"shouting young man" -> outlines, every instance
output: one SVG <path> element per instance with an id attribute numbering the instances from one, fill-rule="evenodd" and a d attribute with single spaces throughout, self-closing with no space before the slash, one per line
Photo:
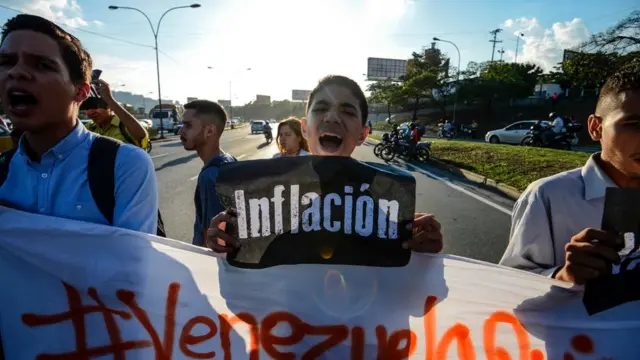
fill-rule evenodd
<path id="1" fill-rule="evenodd" d="M 48 20 L 32 15 L 19 15 L 6 22 L 2 31 L 0 50 L 0 95 L 4 109 L 16 129 L 24 131 L 17 149 L 3 154 L 0 160 L 0 203 L 25 211 L 52 216 L 110 225 L 147 233 L 156 233 L 158 202 L 155 173 L 151 160 L 143 150 L 92 134 L 77 119 L 79 106 L 89 96 L 92 65 L 92 61 L 79 40 Z"/>
<path id="2" fill-rule="evenodd" d="M 640 188 L 640 61 L 634 61 L 616 72 L 608 79 L 600 92 L 595 113 L 588 118 L 588 129 L 591 137 L 602 144 L 602 152 L 592 155 L 584 167 L 539 180 L 531 184 L 516 203 L 513 213 L 510 242 L 500 264 L 533 272 L 571 283 L 580 284 L 611 272 L 611 263 L 618 264 L 621 258 L 615 249 L 616 236 L 600 229 L 602 223 L 606 188 L 611 187 Z"/>
<path id="3" fill-rule="evenodd" d="M 205 230 L 212 218 L 223 210 L 218 198 L 215 188 L 219 168 L 222 164 L 237 161 L 234 157 L 226 153 L 220 149 L 220 138 L 227 123 L 227 115 L 224 109 L 217 103 L 205 100 L 196 100 L 184 105 L 183 126 L 179 133 L 184 148 L 189 151 L 196 151 L 204 165 L 199 175 L 194 198 L 195 206 L 195 217 L 193 241 L 194 245 L 204 246 L 205 242 L 204 234 Z"/>
<path id="4" fill-rule="evenodd" d="M 308 142 L 310 150 L 313 155 L 350 157 L 356 147 L 362 145 L 368 136 L 369 129 L 366 125 L 368 114 L 368 106 L 366 98 L 358 84 L 349 78 L 341 76 L 327 76 L 321 80 L 309 96 L 306 111 L 307 115 L 302 122 L 303 133 Z M 415 220 L 409 226 L 413 232 L 413 237 L 403 245 L 415 251 L 436 253 L 442 251 L 443 241 L 440 225 L 431 214 L 415 214 Z M 229 221 L 235 221 L 235 215 L 229 212 L 221 212 L 211 221 L 207 237 L 207 245 L 218 252 L 228 252 L 240 246 L 238 239 L 221 230 L 221 223 Z"/>

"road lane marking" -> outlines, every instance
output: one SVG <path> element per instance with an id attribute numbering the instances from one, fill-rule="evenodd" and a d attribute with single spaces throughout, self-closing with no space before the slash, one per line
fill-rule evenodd
<path id="1" fill-rule="evenodd" d="M 236 157 L 237 161 L 238 160 L 245 157 L 246 155 L 247 154 L 243 154 Z"/>
<path id="2" fill-rule="evenodd" d="M 195 180 L 200 176 L 198 175 L 191 177 L 192 178 L 188 179 L 192 181 Z"/>
<path id="3" fill-rule="evenodd" d="M 418 172 L 422 173 L 433 178 L 442 182 L 446 185 L 452 188 L 468 195 L 510 216 L 512 215 L 512 210 L 491 201 L 462 187 L 453 183 L 447 179 L 438 176 L 426 170 L 412 164 L 406 162 L 406 165 Z"/>
<path id="4" fill-rule="evenodd" d="M 161 157 L 169 155 L 167 154 L 169 153 L 165 153 L 163 154 L 156 155 L 149 157 L 152 159 L 158 158 Z"/>

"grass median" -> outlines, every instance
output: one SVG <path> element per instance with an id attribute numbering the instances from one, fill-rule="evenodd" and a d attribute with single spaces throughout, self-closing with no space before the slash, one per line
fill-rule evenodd
<path id="1" fill-rule="evenodd" d="M 591 154 L 583 152 L 505 145 L 456 141 L 434 140 L 432 146 L 432 156 L 439 160 L 462 169 L 468 170 L 523 191 L 533 181 L 565 171 L 583 166 Z M 371 138 L 379 140 L 378 136 L 372 135 Z"/>

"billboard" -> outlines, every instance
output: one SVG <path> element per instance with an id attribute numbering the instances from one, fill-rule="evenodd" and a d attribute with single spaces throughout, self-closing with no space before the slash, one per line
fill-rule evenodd
<path id="1" fill-rule="evenodd" d="M 256 95 L 256 103 L 259 104 L 269 104 L 271 103 L 270 96 L 262 95 Z"/>
<path id="2" fill-rule="evenodd" d="M 187 103 L 189 103 L 193 101 L 194 101 L 199 99 L 196 97 L 187 97 Z"/>
<path id="3" fill-rule="evenodd" d="M 308 98 L 311 92 L 310 90 L 292 90 L 292 100 L 295 101 L 306 101 Z"/>
<path id="4" fill-rule="evenodd" d="M 368 58 L 367 63 L 367 80 L 382 80 L 389 79 L 397 81 L 406 74 L 407 60 L 397 59 L 373 58 Z"/>

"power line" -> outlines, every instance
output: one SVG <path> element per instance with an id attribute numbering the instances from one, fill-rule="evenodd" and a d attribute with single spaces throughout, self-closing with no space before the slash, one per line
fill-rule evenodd
<path id="1" fill-rule="evenodd" d="M 80 28 L 73 27 L 63 24 L 52 21 L 59 26 L 67 29 L 71 32 L 77 31 L 108 39 L 136 46 L 144 47 L 153 49 L 154 47 L 150 45 L 143 44 L 123 39 L 118 38 L 108 35 Z M 0 7 L 20 14 L 27 14 L 24 12 L 4 5 L 0 5 Z"/>

